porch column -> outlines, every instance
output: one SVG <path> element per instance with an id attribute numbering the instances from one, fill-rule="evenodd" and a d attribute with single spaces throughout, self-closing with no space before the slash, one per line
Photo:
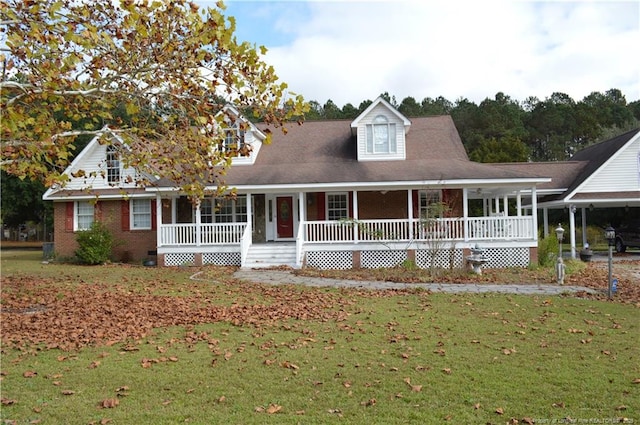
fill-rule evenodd
<path id="1" fill-rule="evenodd" d="M 469 241 L 469 234 L 468 211 L 468 190 L 467 188 L 463 188 L 463 224 L 464 240 L 465 242 Z"/>
<path id="2" fill-rule="evenodd" d="M 358 193 L 355 189 L 352 193 L 353 205 L 353 218 L 356 222 L 357 221 L 359 216 L 358 209 Z M 356 226 L 355 225 L 354 230 L 353 239 L 356 244 L 359 242 L 359 236 L 358 227 Z"/>
<path id="3" fill-rule="evenodd" d="M 495 205 L 495 214 L 499 214 L 500 212 L 500 200 L 498 196 L 497 195 L 494 199 Z"/>
<path id="4" fill-rule="evenodd" d="M 576 257 L 576 251 L 575 228 L 575 215 L 576 209 L 574 205 L 570 205 L 569 210 L 570 233 L 571 254 L 571 258 L 575 259 Z"/>
<path id="5" fill-rule="evenodd" d="M 162 222 L 163 217 L 162 216 L 162 199 L 158 193 L 156 196 L 156 246 L 158 247 L 162 246 L 162 230 L 161 228 L 163 223 Z"/>
<path id="6" fill-rule="evenodd" d="M 503 197 L 503 202 L 504 214 L 503 214 L 506 218 L 509 214 L 508 209 L 508 195 L 505 194 Z"/>
<path id="7" fill-rule="evenodd" d="M 548 209 L 549 208 L 545 207 L 543 209 L 543 234 L 545 238 L 549 236 L 548 214 Z"/>
<path id="8" fill-rule="evenodd" d="M 586 213 L 586 209 L 584 206 L 581 210 L 581 215 L 582 235 L 582 244 L 583 248 L 588 242 L 587 237 L 587 224 Z"/>
<path id="9" fill-rule="evenodd" d="M 252 197 L 251 193 L 247 193 L 246 196 L 246 201 L 247 221 L 247 226 L 251 226 L 252 220 L 253 211 L 252 210 Z M 253 229 L 250 230 L 253 232 Z"/>
<path id="10" fill-rule="evenodd" d="M 409 224 L 408 233 L 408 237 L 411 242 L 414 238 L 414 231 L 413 233 L 414 227 L 413 206 L 413 202 L 412 189 L 408 189 L 410 190 L 407 190 L 407 197 L 408 219 Z"/>
<path id="11" fill-rule="evenodd" d="M 522 209 L 521 192 L 522 191 L 518 190 L 516 196 L 516 205 L 517 215 L 518 217 L 522 216 Z"/>
<path id="12" fill-rule="evenodd" d="M 532 217 L 533 222 L 532 224 L 533 228 L 532 229 L 534 242 L 538 240 L 538 230 L 537 232 L 538 224 L 537 201 L 537 195 L 536 188 L 534 185 L 531 190 L 531 199 Z"/>
<path id="13" fill-rule="evenodd" d="M 306 208 L 305 197 L 303 192 L 299 192 L 298 195 L 298 222 L 299 226 L 303 226 L 304 222 L 306 221 Z"/>
<path id="14" fill-rule="evenodd" d="M 200 246 L 201 244 L 201 208 L 200 210 L 201 203 L 199 199 L 196 203 L 195 207 L 196 209 L 195 213 L 196 235 L 196 246 Z"/>

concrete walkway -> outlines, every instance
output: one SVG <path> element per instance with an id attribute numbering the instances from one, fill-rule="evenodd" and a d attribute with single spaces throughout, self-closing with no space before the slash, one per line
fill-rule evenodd
<path id="1" fill-rule="evenodd" d="M 566 293 L 586 292 L 595 294 L 599 291 L 587 287 L 531 284 L 455 284 L 433 283 L 403 283 L 376 281 L 362 281 L 312 277 L 296 276 L 289 271 L 252 269 L 250 270 L 239 270 L 234 273 L 234 277 L 243 280 L 274 285 L 287 284 L 297 284 L 318 287 L 330 287 L 380 290 L 391 289 L 400 289 L 423 288 L 433 292 L 452 293 L 496 293 L 530 295 L 558 295 Z"/>

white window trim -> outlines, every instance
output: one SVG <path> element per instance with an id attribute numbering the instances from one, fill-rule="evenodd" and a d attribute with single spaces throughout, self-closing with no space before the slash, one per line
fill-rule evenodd
<path id="1" fill-rule="evenodd" d="M 108 145 L 106 148 L 105 160 L 106 164 L 106 173 L 107 183 L 113 185 L 120 183 L 122 180 L 122 175 L 123 171 L 119 154 L 116 148 L 112 145 Z M 117 169 L 117 174 L 115 175 L 116 179 L 111 179 L 111 172 L 115 172 Z M 116 157 L 115 161 L 109 160 L 112 155 Z M 112 162 L 116 162 L 116 166 L 112 166 Z"/>
<path id="2" fill-rule="evenodd" d="M 383 115 L 376 116 L 371 124 L 366 124 L 365 132 L 366 140 L 366 149 L 367 154 L 381 155 L 398 154 L 398 145 L 396 128 L 396 124 L 389 121 L 387 117 Z M 384 151 L 376 148 L 381 143 L 376 143 L 375 133 L 376 135 L 376 129 L 381 129 L 385 127 L 387 134 L 387 139 L 385 144 L 386 148 Z"/>
<path id="3" fill-rule="evenodd" d="M 81 231 L 90 230 L 91 226 L 95 221 L 95 205 L 92 204 L 91 201 L 75 201 L 74 204 L 74 231 Z M 82 229 L 79 225 L 80 211 L 80 204 L 87 204 L 91 206 L 91 210 L 92 212 L 91 216 L 92 218 L 91 222 L 88 227 Z M 84 215 L 85 216 L 90 216 L 88 214 Z"/>
<path id="4" fill-rule="evenodd" d="M 441 203 L 443 198 L 442 194 L 442 190 L 438 189 L 433 189 L 429 190 L 420 190 L 418 198 L 419 214 L 419 218 L 442 218 L 443 211 L 440 211 L 439 217 L 427 217 L 426 214 L 428 206 L 437 203 Z M 427 201 L 431 200 L 431 202 L 427 202 L 427 204 L 423 206 L 423 199 L 426 199 Z"/>
<path id="5" fill-rule="evenodd" d="M 130 225 L 130 230 L 152 230 L 153 211 L 152 210 L 151 199 L 130 199 L 129 211 L 130 215 L 129 221 Z M 149 215 L 149 226 L 140 227 L 136 227 L 135 224 L 136 223 L 135 218 L 136 215 L 142 215 L 143 213 L 134 214 L 134 203 L 144 201 L 148 202 L 149 208 L 148 217 Z"/>
<path id="6" fill-rule="evenodd" d="M 325 214 L 326 220 L 333 220 L 328 217 L 330 217 L 329 210 L 330 212 L 329 201 L 329 196 L 344 196 L 346 201 L 345 211 L 345 215 L 343 219 L 349 218 L 349 192 L 329 192 L 325 194 Z"/>

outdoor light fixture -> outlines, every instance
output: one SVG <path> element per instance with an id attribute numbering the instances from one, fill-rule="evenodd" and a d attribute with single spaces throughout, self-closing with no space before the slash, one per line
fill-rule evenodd
<path id="1" fill-rule="evenodd" d="M 563 264 L 562 253 L 562 245 L 564 230 L 560 223 L 555 231 L 559 246 L 558 252 L 558 256 L 556 266 L 556 271 L 557 283 L 561 285 L 564 283 L 565 269 L 565 265 Z"/>
<path id="2" fill-rule="evenodd" d="M 615 229 L 610 226 L 605 229 L 604 234 L 606 240 L 607 238 L 609 251 L 608 252 L 608 298 L 611 299 L 612 297 L 612 272 L 613 252 L 613 248 L 615 244 Z"/>

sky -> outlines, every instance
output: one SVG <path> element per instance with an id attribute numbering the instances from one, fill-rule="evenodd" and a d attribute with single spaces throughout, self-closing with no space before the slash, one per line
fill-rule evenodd
<path id="1" fill-rule="evenodd" d="M 453 102 L 463 97 L 477 104 L 501 91 L 518 102 L 534 96 L 542 101 L 556 92 L 566 93 L 577 101 L 595 91 L 603 93 L 612 88 L 620 89 L 628 102 L 640 99 L 640 1 L 549 1 L 447 0 L 343 1 L 333 0 L 311 1 L 263 1 L 227 0 L 225 15 L 236 17 L 236 39 L 268 48 L 264 59 L 288 85 L 290 91 L 323 104 L 331 99 L 339 108 L 349 103 L 357 107 L 362 101 L 371 100 L 386 92 L 399 102 L 409 95 L 418 101 L 441 96 Z M 214 6 L 214 0 L 195 0 L 201 6 Z"/>

